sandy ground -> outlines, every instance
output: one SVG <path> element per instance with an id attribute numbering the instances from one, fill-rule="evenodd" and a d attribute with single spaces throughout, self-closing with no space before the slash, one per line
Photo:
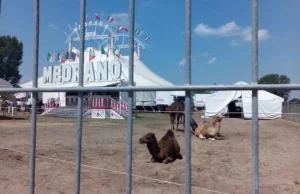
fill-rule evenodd
<path id="1" fill-rule="evenodd" d="M 227 139 L 216 141 L 201 140 L 192 135 L 192 185 L 199 188 L 192 188 L 192 193 L 199 194 L 225 193 L 248 194 L 252 193 L 251 132 L 251 121 L 225 118 L 222 122 L 221 132 Z M 100 193 L 107 194 L 125 193 L 126 152 L 127 148 L 126 139 L 127 123 L 123 120 L 83 120 L 82 164 L 87 165 L 82 167 L 82 176 L 81 191 L 85 194 Z M 300 194 L 300 124 L 284 120 L 277 120 L 273 121 L 259 121 L 260 149 L 260 194 Z M 68 194 L 74 193 L 75 173 L 76 119 L 63 119 L 39 117 L 37 133 L 37 155 L 42 156 L 36 159 L 36 194 Z M 2 194 L 23 194 L 29 192 L 29 159 L 28 155 L 30 142 L 30 122 L 28 118 L 24 120 L 0 120 L 0 189 Z M 138 138 L 150 131 L 155 133 L 158 140 L 162 137 L 169 126 L 167 114 L 139 114 L 134 123 L 133 150 L 133 174 L 160 180 L 173 182 L 185 185 L 185 160 L 177 160 L 170 164 L 150 163 L 150 155 L 145 145 L 138 144 Z M 139 177 L 133 176 L 132 193 L 137 194 L 175 194 L 184 193 L 184 186 L 164 183 Z M 176 132 L 176 137 L 180 144 L 182 154 L 185 154 L 184 132 Z M 194 117 L 199 124 L 200 118 L 196 115 Z M 16 152 L 4 148 L 20 151 Z M 60 159 L 58 161 L 47 158 Z"/>

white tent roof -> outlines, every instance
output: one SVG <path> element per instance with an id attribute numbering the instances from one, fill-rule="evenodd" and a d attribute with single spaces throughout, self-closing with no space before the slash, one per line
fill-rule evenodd
<path id="1" fill-rule="evenodd" d="M 244 118 L 248 119 L 252 118 L 252 91 L 246 91 L 220 91 L 212 94 L 205 99 L 205 104 L 206 108 L 205 113 L 205 117 L 210 117 L 216 115 L 222 115 L 227 113 L 228 109 L 227 105 L 232 101 L 242 96 L 242 101 L 244 116 Z M 258 114 L 259 112 L 258 119 L 276 119 L 281 117 L 282 111 L 282 102 L 284 102 L 284 99 L 278 96 L 263 90 L 259 90 L 258 93 Z M 248 83 L 242 82 L 238 82 L 235 84 L 246 84 Z"/>
<path id="2" fill-rule="evenodd" d="M 0 96 L 4 97 L 8 100 L 12 102 L 16 103 L 16 99 L 14 95 L 12 94 L 14 93 L 0 93 Z M 0 88 L 14 88 L 10 83 L 0 78 Z"/>
<path id="3" fill-rule="evenodd" d="M 13 86 L 8 82 L 3 79 L 0 78 L 0 88 L 13 88 Z"/>
<path id="4" fill-rule="evenodd" d="M 138 55 L 134 52 L 134 82 L 136 86 L 172 86 L 173 84 L 169 82 L 157 75 L 153 72 L 140 60 Z M 100 50 L 95 50 L 95 58 L 91 61 L 106 61 L 110 62 L 117 59 L 121 62 L 122 66 L 122 74 L 120 80 L 112 81 L 102 81 L 88 82 L 84 82 L 84 86 L 102 86 L 102 87 L 114 84 L 117 84 L 121 82 L 121 80 L 128 81 L 129 57 L 130 56 L 123 56 L 121 55 L 119 59 L 117 57 L 110 48 L 108 58 L 106 55 L 102 55 Z M 156 98 L 155 97 L 155 92 L 136 92 L 136 101 L 155 102 Z M 62 84 L 43 84 L 43 77 L 38 78 L 38 87 L 74 87 L 78 85 L 78 83 L 74 83 L 70 82 Z M 32 81 L 19 85 L 23 88 L 32 88 Z M 89 57 L 89 52 L 90 48 L 87 48 L 84 53 L 85 57 L 85 61 L 88 61 Z M 78 53 L 80 51 L 73 47 L 72 51 Z M 79 63 L 79 59 L 77 56 L 74 64 Z M 96 69 L 93 70 L 97 71 Z"/>
<path id="5" fill-rule="evenodd" d="M 136 53 L 134 53 L 134 81 L 137 86 L 162 86 L 160 85 L 169 86 L 173 84 L 165 80 L 154 73 L 141 61 Z M 128 80 L 129 57 L 130 56 L 120 56 L 120 61 L 122 64 L 122 72 L 121 79 Z M 74 87 L 78 85 L 78 83 L 74 83 L 70 82 L 62 84 L 43 84 L 43 77 L 38 78 L 38 87 Z M 95 50 L 95 57 L 92 61 L 102 61 L 106 60 L 109 62 L 113 60 L 117 59 L 117 56 L 113 54 L 111 50 L 109 52 L 109 57 L 106 59 L 106 55 L 102 55 L 100 50 Z M 121 82 L 119 81 L 97 81 L 93 82 L 85 82 L 83 86 L 105 86 Z M 19 85 L 23 88 L 32 88 L 32 81 Z M 89 55 L 89 48 L 87 48 L 85 52 L 85 61 L 88 61 Z M 73 48 L 73 52 L 79 52 L 78 50 Z M 79 63 L 77 58 L 75 63 Z"/>

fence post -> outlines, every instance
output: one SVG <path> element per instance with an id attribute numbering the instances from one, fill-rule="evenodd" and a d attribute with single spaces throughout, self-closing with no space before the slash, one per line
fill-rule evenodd
<path id="1" fill-rule="evenodd" d="M 187 194 L 191 194 L 191 133 L 190 129 L 191 125 L 191 91 L 186 90 L 185 93 L 185 124 L 184 128 L 185 134 L 185 193 Z M 186 0 L 185 9 L 185 85 L 189 86 L 190 84 L 191 86 L 191 0 Z"/>
<path id="2" fill-rule="evenodd" d="M 32 127 L 31 131 L 31 135 L 30 156 L 30 183 L 29 187 L 30 191 L 29 190 L 30 194 L 34 194 L 35 192 L 35 165 L 36 145 L 36 130 L 37 114 L 37 110 L 38 92 L 32 92 L 32 105 L 31 109 L 32 113 L 31 117 L 31 123 Z M 34 0 L 34 46 L 33 77 L 33 88 L 37 88 L 38 86 L 38 64 L 39 56 L 38 58 L 39 52 L 39 0 Z"/>
<path id="3" fill-rule="evenodd" d="M 83 105 L 83 92 L 81 91 L 79 92 L 78 93 L 78 98 L 77 125 L 77 129 L 76 134 L 77 132 L 76 147 L 76 171 L 75 190 L 75 194 L 80 194 L 80 188 L 81 164 L 81 160 L 82 140 L 82 125 Z M 83 88 L 83 80 L 84 60 L 85 39 L 85 31 L 86 11 L 86 0 L 81 0 L 80 9 L 81 26 L 80 31 L 80 49 L 79 68 L 79 72 L 78 74 L 79 78 L 78 85 L 79 87 Z"/>
<path id="4" fill-rule="evenodd" d="M 253 194 L 259 194 L 259 153 L 258 120 L 258 90 L 253 90 L 252 88 L 252 158 L 253 180 Z M 257 84 L 258 80 L 258 0 L 252 0 L 252 84 Z"/>
<path id="5" fill-rule="evenodd" d="M 131 194 L 132 182 L 132 147 L 133 125 L 133 91 L 128 91 L 128 115 L 127 119 L 128 124 L 127 129 L 127 150 L 126 171 L 126 192 L 127 194 Z M 134 74 L 133 68 L 134 66 L 134 33 L 135 11 L 135 0 L 129 0 L 129 60 L 128 77 L 129 81 L 128 82 L 128 86 L 131 87 L 133 86 Z"/>

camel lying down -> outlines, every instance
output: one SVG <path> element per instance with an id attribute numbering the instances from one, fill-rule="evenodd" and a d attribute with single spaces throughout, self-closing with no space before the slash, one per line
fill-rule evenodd
<path id="1" fill-rule="evenodd" d="M 205 121 L 201 122 L 195 130 L 193 130 L 193 134 L 201 139 L 207 139 L 214 140 L 219 139 L 217 140 L 225 139 L 223 138 L 225 137 L 220 135 L 221 123 L 223 117 L 221 116 L 216 116 L 212 117 L 211 121 Z"/>
<path id="2" fill-rule="evenodd" d="M 158 142 L 154 133 L 148 133 L 139 139 L 140 144 L 147 144 L 147 147 L 151 155 L 152 155 L 151 162 L 157 162 L 166 164 L 174 161 L 177 159 L 183 159 L 183 157 L 180 153 L 180 146 L 177 141 L 172 130 L 168 130 L 164 136 Z"/>

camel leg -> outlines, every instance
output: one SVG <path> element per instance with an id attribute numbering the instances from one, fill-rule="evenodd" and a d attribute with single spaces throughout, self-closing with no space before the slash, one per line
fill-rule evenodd
<path id="1" fill-rule="evenodd" d="M 212 141 L 216 140 L 216 136 L 214 135 L 209 135 L 206 137 L 210 140 L 214 140 Z"/>
<path id="2" fill-rule="evenodd" d="M 168 157 L 162 161 L 164 162 L 162 163 L 166 164 L 173 161 L 173 158 L 172 157 Z"/>
<path id="3" fill-rule="evenodd" d="M 216 135 L 216 137 L 224 138 L 224 136 L 220 134 L 220 133 L 219 131 Z"/>
<path id="4" fill-rule="evenodd" d="M 182 114 L 182 118 L 183 128 L 185 131 L 185 116 L 186 115 Z"/>
<path id="5" fill-rule="evenodd" d="M 174 129 L 174 120 L 172 115 L 170 115 L 170 116 L 171 129 L 175 130 Z"/>
<path id="6" fill-rule="evenodd" d="M 179 153 L 176 158 L 177 159 L 183 160 L 181 159 L 183 159 L 183 155 L 182 155 Z"/>
<path id="7" fill-rule="evenodd" d="M 217 133 L 215 137 L 216 140 L 224 140 L 226 138 L 224 136 L 219 133 Z"/>
<path id="8" fill-rule="evenodd" d="M 179 120 L 180 118 L 178 114 L 177 113 L 176 119 L 177 117 L 176 130 L 177 132 L 178 130 Z"/>
<path id="9" fill-rule="evenodd" d="M 174 122 L 173 124 L 171 120 L 171 129 L 174 130 Z"/>
<path id="10" fill-rule="evenodd" d="M 202 139 L 207 139 L 201 134 L 199 134 L 199 138 Z"/>
<path id="11" fill-rule="evenodd" d="M 155 163 L 156 162 L 154 157 L 152 157 L 151 160 L 152 163 Z"/>

